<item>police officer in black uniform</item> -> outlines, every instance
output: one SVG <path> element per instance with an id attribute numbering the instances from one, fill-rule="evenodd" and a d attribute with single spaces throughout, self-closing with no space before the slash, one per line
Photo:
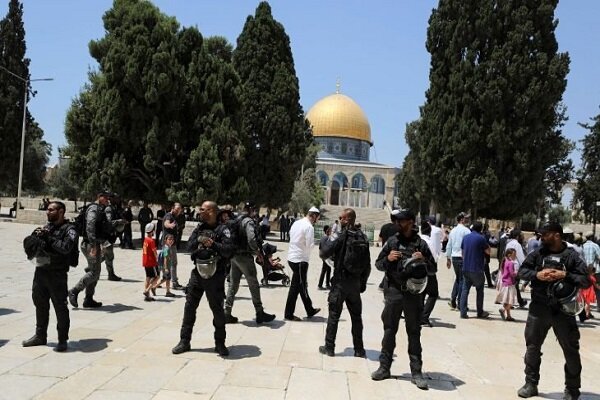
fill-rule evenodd
<path id="1" fill-rule="evenodd" d="M 591 283 L 588 277 L 585 263 L 573 248 L 568 247 L 562 239 L 563 230 L 560 224 L 551 222 L 542 226 L 542 246 L 530 254 L 519 268 L 518 278 L 531 282 L 532 297 L 525 329 L 526 352 L 524 357 L 525 365 L 525 385 L 518 390 L 519 397 L 527 398 L 538 395 L 539 372 L 541 361 L 541 348 L 551 326 L 565 355 L 565 389 L 563 399 L 578 399 L 580 395 L 582 365 L 579 352 L 579 341 L 580 335 L 575 316 L 567 313 L 562 307 L 576 303 L 576 296 L 569 302 L 563 303 L 556 289 L 570 287 L 574 290 L 589 287 Z"/>
<path id="2" fill-rule="evenodd" d="M 362 235 L 366 239 L 363 232 L 355 227 L 356 213 L 352 208 L 346 208 L 339 217 L 342 231 L 336 240 L 324 243 L 321 251 L 324 258 L 334 257 L 334 272 L 331 281 L 332 287 L 328 297 L 329 312 L 328 316 L 325 339 L 325 345 L 319 347 L 319 352 L 333 357 L 338 324 L 344 303 L 347 307 L 351 318 L 352 327 L 351 331 L 353 339 L 354 356 L 364 358 L 366 354 L 364 348 L 363 338 L 362 301 L 360 295 L 366 290 L 366 286 L 371 269 L 370 258 L 359 275 L 350 274 L 343 266 L 346 238 L 350 231 L 352 235 Z"/>
<path id="3" fill-rule="evenodd" d="M 182 325 L 180 335 L 180 341 L 172 350 L 172 354 L 179 354 L 191 350 L 190 344 L 193 328 L 196 318 L 196 311 L 203 294 L 205 293 L 213 315 L 215 350 L 221 356 L 229 356 L 229 351 L 225 345 L 226 332 L 225 328 L 224 297 L 224 285 L 226 270 L 226 264 L 235 251 L 235 245 L 232 241 L 230 233 L 225 225 L 219 225 L 217 219 L 218 208 L 216 203 L 211 201 L 204 201 L 201 206 L 200 211 L 201 221 L 190 236 L 188 247 L 196 267 L 192 271 L 188 285 Z"/>
<path id="4" fill-rule="evenodd" d="M 100 276 L 102 257 L 102 252 L 101 245 L 109 239 L 113 228 L 107 218 L 105 211 L 106 206 L 108 206 L 112 193 L 107 191 L 103 191 L 97 194 L 97 202 L 92 204 L 87 208 L 85 216 L 85 228 L 84 237 L 81 246 L 81 250 L 87 261 L 88 265 L 85 269 L 86 273 L 74 287 L 69 292 L 68 297 L 69 301 L 73 307 L 78 307 L 78 293 L 85 289 L 85 298 L 83 303 L 83 307 L 88 308 L 97 308 L 102 306 L 102 303 L 94 300 L 95 289 Z"/>
<path id="5" fill-rule="evenodd" d="M 395 340 L 401 314 L 404 313 L 408 343 L 408 352 L 413 383 L 420 389 L 427 390 L 428 385 L 422 374 L 422 349 L 420 340 L 421 324 L 423 305 L 421 292 L 425 289 L 427 282 L 427 273 L 435 268 L 435 261 L 426 243 L 419 235 L 415 225 L 415 215 L 412 211 L 404 209 L 394 216 L 394 220 L 398 227 L 398 232 L 386 242 L 376 261 L 376 268 L 385 272 L 387 280 L 384 289 L 385 306 L 381 316 L 384 327 L 384 336 L 382 340 L 382 350 L 379 358 L 380 366 L 372 375 L 373 380 L 381 380 L 389 378 L 393 354 L 396 344 Z"/>
<path id="6" fill-rule="evenodd" d="M 70 324 L 69 313 L 67 305 L 67 274 L 70 265 L 75 265 L 72 258 L 77 256 L 78 235 L 75 227 L 64 219 L 66 208 L 63 202 L 54 201 L 50 203 L 47 209 L 47 216 L 48 224 L 41 228 L 36 229 L 24 242 L 28 257 L 36 258 L 36 267 L 34 275 L 32 290 L 32 297 L 36 310 L 36 331 L 34 336 L 22 343 L 24 347 L 47 345 L 47 330 L 49 322 L 49 301 L 51 300 L 54 307 L 57 319 L 58 343 L 54 350 L 58 352 L 66 352 Z M 32 244 L 37 249 L 30 255 L 28 250 L 28 244 Z"/>

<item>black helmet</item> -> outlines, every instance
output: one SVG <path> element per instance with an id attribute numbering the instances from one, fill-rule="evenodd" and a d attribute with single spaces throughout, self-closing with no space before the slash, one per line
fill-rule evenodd
<path id="1" fill-rule="evenodd" d="M 414 212 L 408 209 L 403 209 L 396 213 L 392 212 L 391 218 L 394 220 L 410 220 L 415 221 L 416 219 Z"/>
<path id="2" fill-rule="evenodd" d="M 409 278 L 407 279 L 406 284 L 406 290 L 413 294 L 418 294 L 422 293 L 425 289 L 428 283 L 427 264 L 423 258 L 415 258 L 411 257 L 404 262 L 403 265 L 405 272 Z"/>
<path id="3" fill-rule="evenodd" d="M 547 289 L 547 293 L 552 302 L 560 307 L 562 313 L 572 316 L 576 316 L 584 309 L 584 300 L 577 286 L 565 280 L 559 280 L 548 285 Z"/>

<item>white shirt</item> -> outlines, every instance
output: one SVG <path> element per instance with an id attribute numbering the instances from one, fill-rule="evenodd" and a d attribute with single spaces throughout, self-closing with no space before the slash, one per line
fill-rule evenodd
<path id="1" fill-rule="evenodd" d="M 295 222 L 292 226 L 289 233 L 290 238 L 288 254 L 287 260 L 295 263 L 304 262 L 309 262 L 311 250 L 314 243 L 314 228 L 307 216 Z"/>
<path id="2" fill-rule="evenodd" d="M 429 248 L 432 253 L 433 253 L 432 246 L 432 240 L 430 236 L 420 233 L 419 236 L 425 241 Z"/>
<path id="3" fill-rule="evenodd" d="M 446 249 L 446 254 L 448 258 L 453 257 L 462 257 L 462 249 L 461 247 L 463 239 L 467 234 L 471 233 L 470 229 L 465 226 L 460 222 L 457 226 L 452 229 L 449 235 L 449 238 Z"/>
<path id="4" fill-rule="evenodd" d="M 434 225 L 431 225 L 431 233 L 430 237 L 431 243 L 428 243 L 431 251 L 435 260 L 437 261 L 441 253 L 442 241 L 442 229 Z"/>
<path id="5" fill-rule="evenodd" d="M 518 266 L 519 266 L 522 265 L 525 260 L 525 256 L 522 245 L 515 239 L 510 239 L 507 243 L 505 249 L 505 251 L 509 249 L 515 249 L 518 265 L 515 265 L 515 270 L 518 270 Z"/>

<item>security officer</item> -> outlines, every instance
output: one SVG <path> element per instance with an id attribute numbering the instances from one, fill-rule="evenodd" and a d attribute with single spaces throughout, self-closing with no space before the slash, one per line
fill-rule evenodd
<path id="1" fill-rule="evenodd" d="M 331 281 L 332 287 L 328 297 L 329 311 L 325 339 L 325 345 L 319 347 L 319 352 L 334 357 L 335 342 L 339 319 L 345 302 L 351 318 L 352 327 L 351 331 L 353 339 L 354 356 L 362 358 L 366 356 L 363 340 L 362 305 L 360 294 L 364 292 L 371 269 L 370 256 L 368 260 L 360 274 L 350 274 L 342 264 L 347 243 L 346 237 L 351 231 L 353 235 L 362 235 L 366 239 L 363 233 L 355 227 L 356 214 L 353 209 L 349 208 L 343 210 L 339 218 L 342 231 L 336 240 L 324 243 L 322 254 L 324 258 L 334 257 L 334 273 Z"/>
<path id="2" fill-rule="evenodd" d="M 581 377 L 582 366 L 579 351 L 579 341 L 580 335 L 575 316 L 564 313 L 560 310 L 560 305 L 553 296 L 552 290 L 557 282 L 561 281 L 577 288 L 586 288 L 591 284 L 587 274 L 585 262 L 580 258 L 575 250 L 569 247 L 562 239 L 563 230 L 561 225 L 552 221 L 544 225 L 541 230 L 541 236 L 542 246 L 527 256 L 524 262 L 519 269 L 518 278 L 531 282 L 532 297 L 525 329 L 526 352 L 524 357 L 525 365 L 525 385 L 518 390 L 519 397 L 526 398 L 539 395 L 537 387 L 540 376 L 539 372 L 541 361 L 541 348 L 551 326 L 565 355 L 565 384 L 564 399 L 578 399 L 580 395 Z"/>
<path id="3" fill-rule="evenodd" d="M 380 358 L 380 366 L 372 375 L 372 379 L 377 381 L 389 378 L 393 354 L 396 344 L 395 338 L 398 329 L 400 316 L 404 312 L 408 342 L 408 352 L 413 383 L 420 389 L 427 390 L 428 385 L 422 374 L 422 349 L 420 339 L 421 327 L 420 323 L 423 310 L 423 304 L 420 292 L 425 289 L 427 272 L 435 268 L 435 262 L 426 242 L 419 235 L 415 227 L 415 215 L 412 211 L 405 209 L 395 215 L 394 221 L 398 227 L 398 232 L 386 242 L 376 261 L 376 268 L 386 272 L 387 282 L 384 289 L 385 306 L 381 316 L 384 327 L 384 333 Z M 424 271 L 418 271 L 424 275 L 419 275 L 420 281 L 414 281 L 417 275 L 408 268 L 410 263 L 421 266 Z M 421 282 L 418 286 L 412 282 Z"/>
<path id="4" fill-rule="evenodd" d="M 114 252 L 113 248 L 117 238 L 117 231 L 114 229 L 107 241 L 102 244 L 102 253 L 108 274 L 108 280 L 113 281 L 121 281 L 122 278 L 116 275 L 114 271 Z M 107 221 L 113 225 L 119 224 L 121 220 L 117 205 L 117 201 L 115 201 L 117 195 L 113 194 L 114 197 L 110 199 L 110 203 L 106 206 L 105 211 Z M 124 230 L 124 220 L 119 226 Z"/>
<path id="5" fill-rule="evenodd" d="M 78 308 L 78 293 L 85 289 L 85 298 L 83 303 L 83 307 L 90 308 L 98 308 L 102 306 L 102 302 L 98 302 L 93 299 L 96 286 L 100 276 L 102 257 L 101 245 L 109 239 L 112 227 L 107 218 L 105 210 L 113 194 L 107 191 L 103 191 L 97 194 L 97 202 L 92 204 L 87 208 L 85 216 L 85 228 L 84 237 L 81 246 L 81 250 L 87 261 L 88 265 L 85 269 L 86 273 L 74 287 L 69 291 L 68 298 L 72 306 Z"/>
<path id="6" fill-rule="evenodd" d="M 24 242 L 27 249 L 27 242 L 35 242 L 39 244 L 37 254 L 30 254 L 36 258 L 36 267 L 34 275 L 32 290 L 32 297 L 36 310 L 36 334 L 21 344 L 25 347 L 47 345 L 47 330 L 49 322 L 49 300 L 51 300 L 54 307 L 57 319 L 58 343 L 54 350 L 58 352 L 63 352 L 67 350 L 68 335 L 70 324 L 69 313 L 67 305 L 67 274 L 70 265 L 76 265 L 71 262 L 73 255 L 77 256 L 78 235 L 75 227 L 64 219 L 66 208 L 63 202 L 54 201 L 50 203 L 47 209 L 47 216 L 48 224 L 42 228 L 38 228 Z"/>
<path id="7" fill-rule="evenodd" d="M 230 278 L 225 305 L 225 316 L 227 323 L 237 323 L 238 319 L 231 314 L 235 296 L 239 289 L 240 280 L 242 274 L 245 276 L 250 292 L 253 304 L 255 308 L 257 324 L 269 322 L 275 319 L 275 315 L 264 312 L 260 294 L 260 288 L 257 276 L 257 270 L 254 261 L 254 256 L 263 257 L 257 241 L 257 236 L 255 223 L 253 219 L 255 215 L 255 206 L 251 203 L 247 202 L 244 207 L 242 214 L 232 221 L 230 225 L 236 246 L 236 250 L 235 254 L 231 260 L 231 269 Z"/>
<path id="8" fill-rule="evenodd" d="M 172 354 L 179 354 L 190 350 L 190 344 L 193 328 L 196 318 L 196 311 L 203 294 L 205 293 L 213 315 L 215 350 L 221 356 L 229 356 L 229 351 L 225 345 L 226 332 L 225 327 L 226 321 L 223 307 L 224 295 L 224 285 L 227 261 L 234 254 L 235 246 L 232 241 L 230 231 L 226 228 L 220 228 L 217 219 L 218 208 L 216 203 L 211 201 L 204 201 L 199 209 L 201 221 L 191 235 L 188 244 L 188 249 L 196 266 L 192 271 L 188 285 L 182 325 L 180 335 L 180 341 L 172 350 Z"/>

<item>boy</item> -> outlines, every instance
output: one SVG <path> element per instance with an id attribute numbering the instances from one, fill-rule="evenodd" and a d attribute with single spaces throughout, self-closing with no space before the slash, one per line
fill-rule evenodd
<path id="1" fill-rule="evenodd" d="M 166 297 L 176 297 L 170 290 L 171 284 L 171 271 L 173 264 L 176 260 L 174 259 L 172 250 L 175 243 L 175 239 L 174 235 L 170 234 L 165 234 L 165 241 L 164 245 L 162 249 L 162 265 L 159 265 L 159 270 L 162 270 L 162 280 L 155 285 L 154 288 L 159 287 L 163 282 L 166 283 Z"/>
<path id="2" fill-rule="evenodd" d="M 155 242 L 153 238 L 154 230 L 154 223 L 148 223 L 145 227 L 146 236 L 143 243 L 142 260 L 146 275 L 144 290 L 144 301 L 152 301 L 156 300 L 150 295 L 150 290 L 154 288 L 154 286 L 158 279 L 157 256 L 157 250 Z"/>

